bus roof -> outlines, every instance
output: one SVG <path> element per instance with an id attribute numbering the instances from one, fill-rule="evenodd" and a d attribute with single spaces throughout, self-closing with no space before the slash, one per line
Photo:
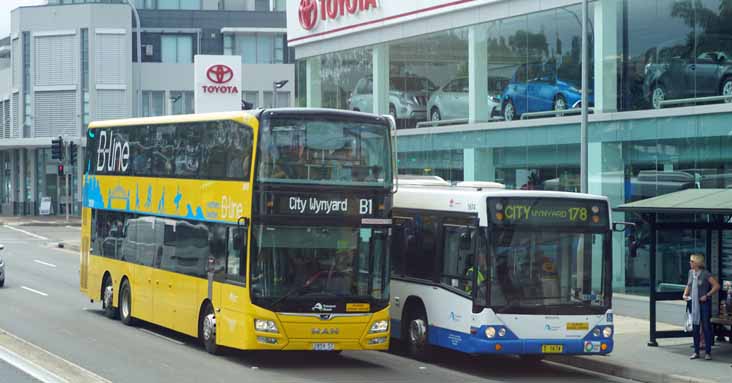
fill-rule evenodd
<path id="1" fill-rule="evenodd" d="M 228 112 L 208 113 L 160 116 L 96 121 L 89 123 L 89 129 L 150 124 L 166 124 L 188 122 L 194 122 L 218 120 L 236 120 L 250 124 L 264 113 L 269 112 L 284 114 L 295 113 L 303 115 L 327 115 L 338 116 L 356 119 L 373 119 L 374 121 L 387 122 L 383 118 L 372 114 L 352 111 L 321 108 L 278 108 L 274 109 L 260 109 Z"/>
<path id="2" fill-rule="evenodd" d="M 455 186 L 451 185 L 443 186 L 426 185 L 422 186 L 414 185 L 405 185 L 400 183 L 397 192 L 394 196 L 394 207 L 404 209 L 427 210 L 457 213 L 464 213 L 478 215 L 482 226 L 487 224 L 488 214 L 487 198 L 492 197 L 545 198 L 574 199 L 598 200 L 608 203 L 608 198 L 603 196 L 579 193 L 551 191 L 525 190 L 506 190 L 498 187 L 492 188 L 469 186 Z"/>

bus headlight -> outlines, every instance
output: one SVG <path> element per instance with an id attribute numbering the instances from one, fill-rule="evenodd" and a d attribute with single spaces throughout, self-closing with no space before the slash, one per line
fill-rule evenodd
<path id="1" fill-rule="evenodd" d="M 610 338 L 613 334 L 613 328 L 611 327 L 605 327 L 603 330 L 603 336 L 606 338 Z"/>
<path id="2" fill-rule="evenodd" d="M 505 336 L 507 332 L 505 328 L 504 329 L 503 327 L 498 330 L 498 335 L 499 337 L 503 337 Z"/>
<path id="3" fill-rule="evenodd" d="M 270 320 L 267 320 L 255 319 L 254 323 L 255 329 L 256 331 L 274 333 L 279 333 L 278 329 L 274 321 Z"/>
<path id="4" fill-rule="evenodd" d="M 369 333 L 378 333 L 387 332 L 389 328 L 389 324 L 388 321 L 384 320 L 379 320 L 381 321 L 374 322 L 369 331 Z"/>
<path id="5" fill-rule="evenodd" d="M 485 331 L 485 334 L 487 338 L 491 339 L 495 337 L 496 335 L 496 329 L 493 327 L 487 327 Z"/>
<path id="6" fill-rule="evenodd" d="M 595 327 L 592 332 L 593 336 L 598 337 L 600 337 L 602 335 L 602 331 L 599 327 Z"/>

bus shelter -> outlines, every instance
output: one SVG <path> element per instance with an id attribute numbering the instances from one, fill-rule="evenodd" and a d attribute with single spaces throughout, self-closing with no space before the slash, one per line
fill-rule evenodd
<path id="1" fill-rule="evenodd" d="M 648 252 L 650 320 L 650 335 L 649 346 L 658 346 L 657 339 L 687 337 L 692 334 L 682 331 L 656 331 L 657 301 L 678 301 L 683 299 L 683 291 L 688 275 L 688 258 L 691 252 L 699 252 L 705 255 L 707 269 L 719 278 L 720 282 L 732 280 L 732 189 L 687 189 L 680 191 L 621 205 L 614 210 L 634 214 L 634 221 L 639 222 L 634 231 L 636 250 L 631 250 L 631 258 L 639 258 L 646 255 L 639 252 Z M 722 307 L 727 294 L 723 287 L 719 294 L 713 300 L 712 322 L 717 336 L 732 336 L 727 326 L 732 326 L 732 309 Z"/>

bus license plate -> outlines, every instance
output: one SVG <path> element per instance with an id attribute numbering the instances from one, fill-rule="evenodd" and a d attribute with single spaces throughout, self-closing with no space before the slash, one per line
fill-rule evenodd
<path id="1" fill-rule="evenodd" d="M 334 343 L 313 343 L 312 346 L 312 350 L 317 351 L 333 351 L 335 348 Z"/>
<path id="2" fill-rule="evenodd" d="M 554 354 L 563 353 L 563 345 L 542 345 L 542 353 L 549 354 Z"/>

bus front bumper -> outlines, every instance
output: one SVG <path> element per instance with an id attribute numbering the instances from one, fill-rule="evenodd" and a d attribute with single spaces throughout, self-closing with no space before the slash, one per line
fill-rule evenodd
<path id="1" fill-rule="evenodd" d="M 613 338 L 605 339 L 538 339 L 522 340 L 518 339 L 508 340 L 493 340 L 472 336 L 467 345 L 463 345 L 463 350 L 475 354 L 538 355 L 605 355 L 611 353 L 613 349 L 614 343 Z"/>

